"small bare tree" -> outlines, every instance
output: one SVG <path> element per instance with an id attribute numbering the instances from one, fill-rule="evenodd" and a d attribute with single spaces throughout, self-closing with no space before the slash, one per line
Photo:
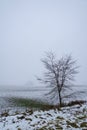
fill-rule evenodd
<path id="1" fill-rule="evenodd" d="M 57 94 L 60 107 L 62 104 L 62 94 L 63 90 L 67 88 L 69 83 L 70 83 L 71 80 L 74 80 L 74 76 L 77 72 L 77 68 L 78 68 L 76 65 L 76 61 L 73 60 L 71 56 L 71 55 L 63 57 L 58 60 L 56 58 L 54 54 L 55 53 L 49 52 L 47 54 L 46 52 L 46 57 L 40 61 L 44 62 L 43 63 L 45 67 L 46 71 L 45 73 L 44 71 L 44 75 L 43 79 L 39 79 L 41 78 L 37 79 L 40 80 L 40 81 L 48 86 L 52 87 L 52 91 L 51 89 L 50 93 L 52 96 L 52 98 L 56 96 L 55 94 L 55 92 L 57 92 L 56 95 Z"/>

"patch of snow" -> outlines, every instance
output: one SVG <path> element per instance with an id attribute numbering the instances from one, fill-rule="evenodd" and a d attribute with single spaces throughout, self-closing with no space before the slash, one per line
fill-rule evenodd
<path id="1" fill-rule="evenodd" d="M 62 108 L 59 112 L 56 108 L 56 110 L 51 109 L 53 110 L 45 111 L 36 111 L 31 114 L 32 113 L 26 112 L 22 112 L 18 114 L 9 114 L 9 116 L 5 117 L 0 115 L 0 130 L 18 130 L 19 127 L 22 130 L 38 130 L 43 127 L 48 129 L 51 128 L 53 128 L 53 130 L 56 130 L 56 128 L 60 127 L 58 126 L 62 127 L 63 130 L 82 130 L 82 128 L 81 129 L 80 125 L 82 122 L 86 122 L 87 124 L 87 104 L 83 104 L 82 106 L 77 105 L 72 107 L 68 107 Z M 74 121 L 78 127 L 77 129 L 74 125 L 73 127 L 72 125 Z M 83 127 L 84 129 L 87 128 L 86 126 L 84 127 Z M 71 125 L 69 124 L 71 121 Z M 67 126 L 68 124 L 68 128 Z"/>

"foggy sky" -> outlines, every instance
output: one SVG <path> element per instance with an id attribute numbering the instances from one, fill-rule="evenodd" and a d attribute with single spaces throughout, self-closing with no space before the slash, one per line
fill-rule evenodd
<path id="1" fill-rule="evenodd" d="M 31 81 L 35 83 L 36 83 L 35 75 L 42 75 L 43 69 L 44 68 L 42 63 L 41 63 L 40 59 L 44 57 L 44 52 L 48 51 L 52 51 L 55 52 L 58 58 L 66 54 L 72 54 L 73 58 L 77 60 L 77 64 L 81 67 L 79 69 L 79 73 L 76 77 L 75 85 L 76 84 L 87 84 L 87 0 L 0 0 L 0 85 L 23 85 L 27 83 L 25 82 Z"/>

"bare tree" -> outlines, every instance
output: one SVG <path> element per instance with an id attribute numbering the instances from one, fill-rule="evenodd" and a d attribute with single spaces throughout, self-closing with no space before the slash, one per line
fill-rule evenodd
<path id="1" fill-rule="evenodd" d="M 76 61 L 73 60 L 71 56 L 72 55 L 65 56 L 61 58 L 58 61 L 56 58 L 54 54 L 55 53 L 49 52 L 47 54 L 46 52 L 46 57 L 40 61 L 44 62 L 43 63 L 45 67 L 46 71 L 45 73 L 44 71 L 44 75 L 43 79 L 37 79 L 39 80 L 46 85 L 52 87 L 51 91 L 48 93 L 51 94 L 52 98 L 56 96 L 56 94 L 57 94 L 59 102 L 60 107 L 62 104 L 62 93 L 64 89 L 68 88 L 69 84 L 71 80 L 74 80 L 74 77 L 77 72 L 77 68 L 78 68 L 76 65 Z"/>

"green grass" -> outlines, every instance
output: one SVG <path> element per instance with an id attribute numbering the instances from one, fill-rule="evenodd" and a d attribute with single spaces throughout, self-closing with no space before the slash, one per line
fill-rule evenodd
<path id="1" fill-rule="evenodd" d="M 57 105 L 51 105 L 47 103 L 37 100 L 25 98 L 11 97 L 13 98 L 8 98 L 8 100 L 13 106 L 20 107 L 24 107 L 33 109 L 42 110 L 46 110 L 58 108 L 60 111 L 60 107 Z M 76 104 L 80 105 L 85 103 L 87 101 L 73 101 L 67 104 L 62 104 L 61 108 L 62 107 L 69 106 L 78 105 Z"/>
<path id="2" fill-rule="evenodd" d="M 19 98 L 15 97 L 16 98 L 9 98 L 8 101 L 12 104 L 17 107 L 23 107 L 35 109 L 48 110 L 54 107 L 53 105 L 48 104 L 41 101 L 36 100 L 32 99 L 23 98 Z"/>

